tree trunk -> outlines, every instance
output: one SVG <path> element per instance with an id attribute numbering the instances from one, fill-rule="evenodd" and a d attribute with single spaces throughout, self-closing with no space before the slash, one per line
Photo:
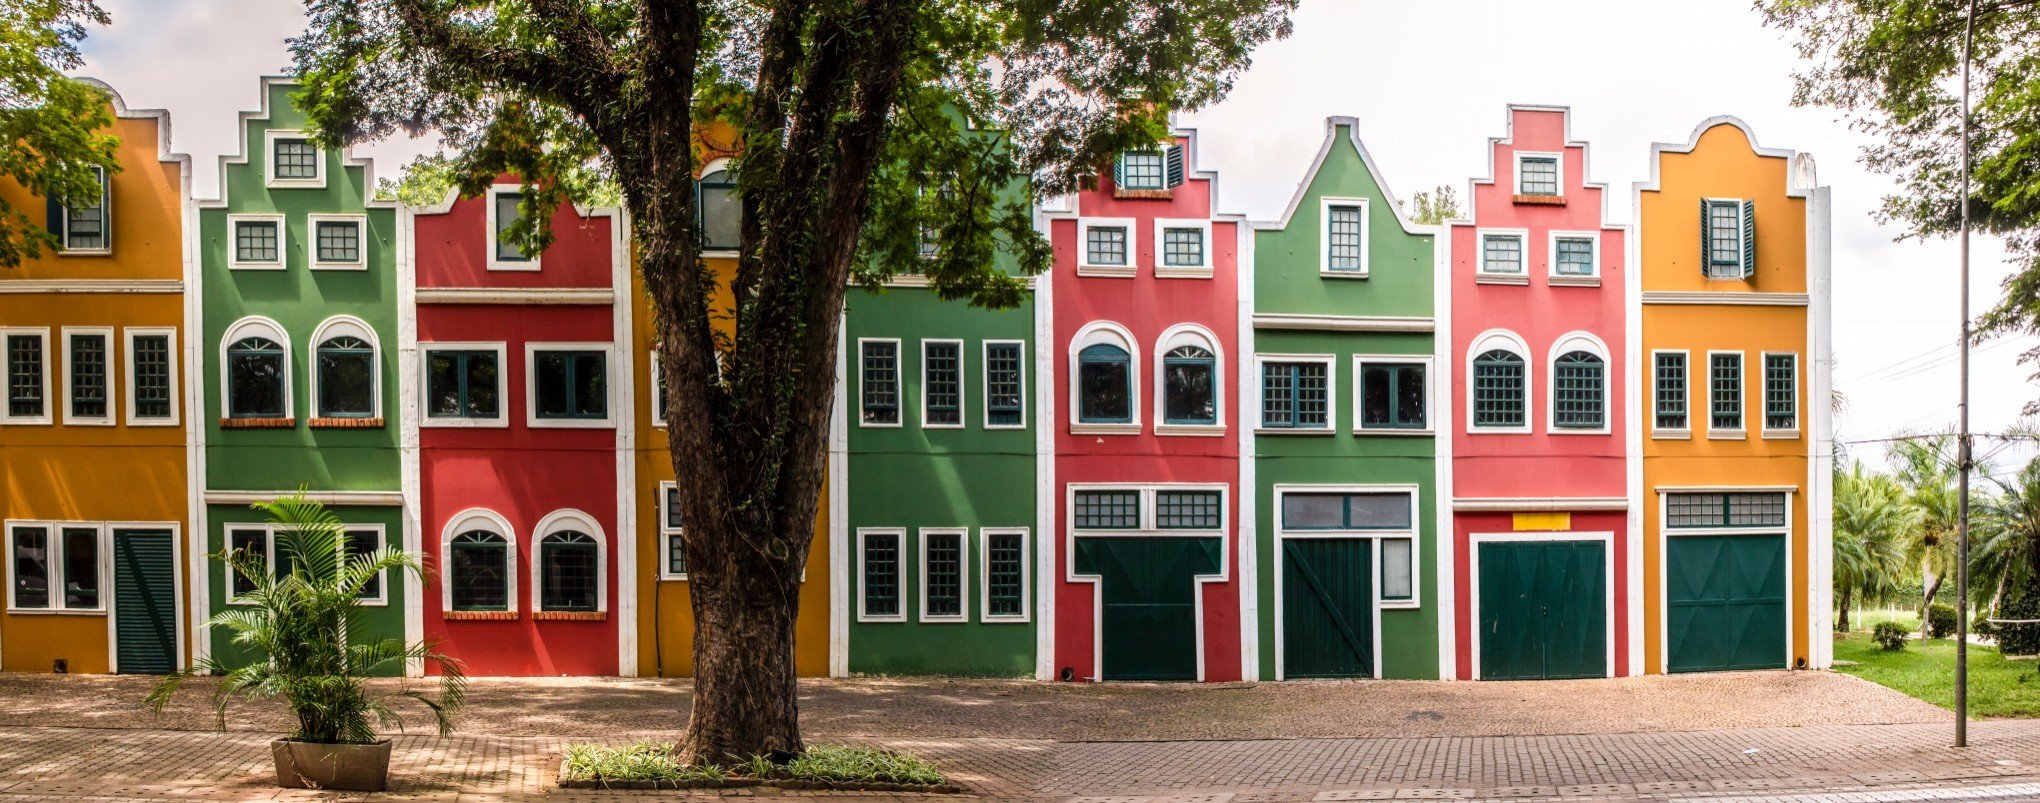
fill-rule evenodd
<path id="1" fill-rule="evenodd" d="M 716 594 L 720 599 L 696 599 L 694 694 L 687 736 L 681 747 L 682 758 L 690 763 L 731 764 L 757 755 L 796 754 L 804 748 L 799 734 L 795 661 L 795 626 L 798 600 L 757 582 Z"/>
<path id="2" fill-rule="evenodd" d="M 1850 609 L 1853 597 L 1853 589 L 1843 586 L 1840 597 L 1840 608 L 1837 620 L 1837 632 L 1846 633 L 1850 631 Z"/>
<path id="3" fill-rule="evenodd" d="M 1924 577 L 1925 585 L 1923 601 L 1919 611 L 1921 633 L 1923 639 L 1931 635 L 1930 626 L 1930 609 L 1942 583 L 1942 578 L 1927 572 Z"/>

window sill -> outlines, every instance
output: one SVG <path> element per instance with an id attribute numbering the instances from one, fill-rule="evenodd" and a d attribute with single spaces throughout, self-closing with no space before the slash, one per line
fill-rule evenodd
<path id="1" fill-rule="evenodd" d="M 1130 189 L 1115 187 L 1113 195 L 1114 199 L 1134 199 L 1169 200 L 1173 198 L 1173 188 L 1143 189 Z"/>
<path id="2" fill-rule="evenodd" d="M 1380 608 L 1384 610 L 1421 610 L 1421 604 L 1414 600 L 1384 600 L 1379 603 Z"/>
<path id="3" fill-rule="evenodd" d="M 174 418 L 165 418 L 139 419 L 131 418 L 125 423 L 129 427 L 171 427 L 179 425 L 179 421 Z"/>
<path id="4" fill-rule="evenodd" d="M 1130 266 L 1103 266 L 1079 265 L 1077 275 L 1081 277 L 1122 278 L 1133 278 L 1137 276 L 1137 268 Z"/>
<path id="5" fill-rule="evenodd" d="M 1562 206 L 1567 205 L 1566 197 L 1562 195 L 1538 195 L 1516 194 L 1511 197 L 1514 204 L 1525 205 Z"/>
<path id="6" fill-rule="evenodd" d="M 1072 423 L 1069 427 L 1069 433 L 1075 435 L 1137 435 L 1142 433 L 1142 425 L 1138 423 Z"/>
<path id="7" fill-rule="evenodd" d="M 1186 436 L 1221 437 L 1226 434 L 1227 427 L 1221 424 L 1211 425 L 1160 424 L 1155 427 L 1155 434 L 1159 436 Z"/>
<path id="8" fill-rule="evenodd" d="M 281 262 L 230 262 L 229 269 L 233 271 L 267 271 L 278 272 L 286 270 L 286 266 Z"/>
<path id="9" fill-rule="evenodd" d="M 519 612 L 515 611 L 446 611 L 442 613 L 441 619 L 448 621 L 513 621 L 519 618 Z"/>
<path id="10" fill-rule="evenodd" d="M 527 426 L 531 428 L 590 429 L 612 429 L 617 425 L 612 419 L 533 418 L 527 421 Z"/>
<path id="11" fill-rule="evenodd" d="M 383 417 L 361 418 L 346 418 L 316 417 L 308 420 L 308 427 L 316 429 L 378 429 L 384 427 L 385 423 Z"/>
<path id="12" fill-rule="evenodd" d="M 699 255 L 704 258 L 718 258 L 735 259 L 741 256 L 741 248 L 704 248 Z"/>
<path id="13" fill-rule="evenodd" d="M 1605 427 L 1597 429 L 1577 428 L 1563 428 L 1554 426 L 1549 428 L 1547 434 L 1555 436 L 1594 436 L 1611 434 L 1611 430 Z"/>
<path id="14" fill-rule="evenodd" d="M 1784 430 L 1778 430 L 1764 429 L 1761 434 L 1761 438 L 1769 440 L 1797 440 L 1801 437 L 1798 429 Z"/>
<path id="15" fill-rule="evenodd" d="M 1435 430 L 1427 427 L 1411 429 L 1406 428 L 1368 427 L 1359 427 L 1352 430 L 1352 434 L 1359 436 L 1421 437 L 1435 437 Z"/>
<path id="16" fill-rule="evenodd" d="M 108 612 L 104 609 L 64 609 L 60 608 L 52 609 L 20 608 L 9 607 L 6 612 L 11 615 L 62 616 L 106 616 Z"/>
<path id="17" fill-rule="evenodd" d="M 1747 435 L 1745 431 L 1741 430 L 1710 430 L 1707 435 L 1707 439 L 1712 440 L 1721 440 L 1740 441 L 1747 440 Z"/>
<path id="18" fill-rule="evenodd" d="M 959 430 L 967 428 L 967 424 L 961 422 L 951 423 L 928 423 L 926 414 L 924 412 L 922 428 L 926 430 Z"/>
<path id="19" fill-rule="evenodd" d="M 223 429 L 290 429 L 295 427 L 297 420 L 293 417 L 284 417 L 280 418 L 219 418 L 219 426 Z"/>
<path id="20" fill-rule="evenodd" d="M 1185 279 L 1211 279 L 1215 273 L 1210 266 L 1201 267 L 1181 266 L 1155 266 L 1154 275 L 1158 278 Z"/>
<path id="21" fill-rule="evenodd" d="M 1691 430 L 1654 430 L 1651 437 L 1655 440 L 1691 440 Z"/>
<path id="22" fill-rule="evenodd" d="M 908 620 L 903 616 L 863 616 L 861 615 L 857 617 L 857 623 L 882 624 L 904 624 Z"/>
<path id="23" fill-rule="evenodd" d="M 297 189 L 326 189 L 326 181 L 322 178 L 300 179 L 269 178 L 264 186 L 268 188 Z M 321 151 L 320 158 L 324 158 L 325 154 Z"/>
<path id="24" fill-rule="evenodd" d="M 667 574 L 663 574 L 658 578 L 660 582 L 688 582 L 688 577 L 684 574 L 675 575 Z"/>
<path id="25" fill-rule="evenodd" d="M 1028 624 L 1031 620 L 1027 615 L 1007 615 L 1003 616 L 981 615 L 978 623 L 990 625 L 1011 624 Z"/>
<path id="26" fill-rule="evenodd" d="M 1532 430 L 1528 425 L 1518 427 L 1470 427 L 1467 431 L 1469 435 L 1523 435 L 1532 434 Z"/>
<path id="27" fill-rule="evenodd" d="M 1528 275 L 1508 274 L 1486 274 L 1476 273 L 1475 279 L 1476 284 L 1506 285 L 1529 285 Z"/>
<path id="28" fill-rule="evenodd" d="M 83 249 L 59 248 L 55 254 L 60 257 L 104 257 L 113 255 L 112 248 Z"/>
<path id="29" fill-rule="evenodd" d="M 605 621 L 609 618 L 606 611 L 534 611 L 530 616 L 534 621 Z"/>
<path id="30" fill-rule="evenodd" d="M 1597 287 L 1601 286 L 1600 276 L 1553 275 L 1548 278 L 1547 284 L 1551 286 L 1582 287 Z"/>
<path id="31" fill-rule="evenodd" d="M 959 615 L 957 616 L 922 616 L 917 620 L 920 624 L 943 625 L 966 624 L 970 623 L 968 617 Z"/>
<path id="32" fill-rule="evenodd" d="M 418 425 L 422 428 L 508 428 L 507 418 L 436 417 L 423 417 L 418 420 Z"/>
<path id="33" fill-rule="evenodd" d="M 72 418 L 67 416 L 64 423 L 67 426 L 110 427 L 115 425 L 115 421 L 109 418 Z"/>
<path id="34" fill-rule="evenodd" d="M 310 265 L 310 270 L 321 271 L 354 272 L 364 272 L 368 269 L 364 262 L 315 262 Z"/>
<path id="35" fill-rule="evenodd" d="M 858 424 L 859 428 L 882 429 L 898 429 L 904 427 L 900 421 L 884 422 L 873 422 L 860 420 Z"/>
<path id="36" fill-rule="evenodd" d="M 1365 280 L 1369 278 L 1369 272 L 1365 269 L 1334 269 L 1321 267 L 1319 274 L 1321 278 L 1360 280 Z"/>
<path id="37" fill-rule="evenodd" d="M 1257 435 L 1295 436 L 1328 436 L 1336 433 L 1331 427 L 1314 428 L 1310 427 L 1284 428 L 1256 427 L 1254 431 Z"/>

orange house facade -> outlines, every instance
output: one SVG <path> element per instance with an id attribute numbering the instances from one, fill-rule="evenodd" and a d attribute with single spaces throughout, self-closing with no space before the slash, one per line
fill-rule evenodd
<path id="1" fill-rule="evenodd" d="M 1636 185 L 1638 292 L 1637 374 L 1644 383 L 1633 480 L 1645 538 L 1638 567 L 1643 581 L 1644 670 L 1651 673 L 1770 668 L 1824 668 L 1831 663 L 1831 486 L 1830 199 L 1808 155 L 1760 147 L 1748 125 L 1731 116 L 1702 121 L 1686 143 L 1653 145 L 1649 181 Z"/>
<path id="2" fill-rule="evenodd" d="M 188 210 L 190 161 L 169 151 L 170 121 L 163 110 L 130 110 L 110 87 L 97 83 L 112 103 L 119 170 L 103 176 L 103 198 L 97 206 L 64 206 L 35 196 L 11 181 L 0 181 L 0 198 L 50 227 L 61 247 L 0 274 L 0 355 L 4 355 L 5 396 L 0 405 L 0 538 L 6 550 L 6 597 L 0 619 L 0 668 L 6 671 L 166 673 L 189 664 L 194 629 L 181 612 L 193 557 L 187 546 L 191 501 L 189 450 L 187 305 L 192 299 L 184 220 Z"/>

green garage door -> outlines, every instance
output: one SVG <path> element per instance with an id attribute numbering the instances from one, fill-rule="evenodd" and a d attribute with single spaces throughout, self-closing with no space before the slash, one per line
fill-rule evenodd
<path id="1" fill-rule="evenodd" d="M 1075 568 L 1078 574 L 1098 576 L 1102 600 L 1100 678 L 1107 680 L 1197 680 L 1196 575 L 1216 575 L 1220 570 L 1220 539 L 1168 537 L 1077 538 Z"/>
<path id="2" fill-rule="evenodd" d="M 1373 677 L 1372 644 L 1373 595 L 1370 540 L 1345 538 L 1283 538 L 1283 677 L 1289 678 Z"/>
<path id="3" fill-rule="evenodd" d="M 1785 538 L 1782 534 L 1677 536 L 1667 538 L 1668 672 L 1787 668 Z"/>
<path id="4" fill-rule="evenodd" d="M 168 674 L 175 669 L 176 600 L 175 587 L 175 560 L 172 534 L 166 530 L 116 530 L 113 537 L 116 662 L 118 671 L 125 674 Z"/>
<path id="5" fill-rule="evenodd" d="M 1607 675 L 1607 643 L 1606 558 L 1604 545 L 1597 541 L 1488 542 L 1478 545 L 1480 677 L 1484 679 L 1540 679 L 1602 677 Z"/>

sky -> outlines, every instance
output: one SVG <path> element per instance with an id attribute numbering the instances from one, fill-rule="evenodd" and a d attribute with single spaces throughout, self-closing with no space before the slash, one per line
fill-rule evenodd
<path id="1" fill-rule="evenodd" d="M 1527 3 L 1510 0 L 1427 0 L 1421 3 L 1362 0 L 1302 0 L 1291 37 L 1262 46 L 1225 101 L 1182 118 L 1200 131 L 1199 168 L 1220 171 L 1220 209 L 1258 220 L 1278 217 L 1321 142 L 1326 116 L 1351 116 L 1390 189 L 1404 200 L 1418 190 L 1450 184 L 1464 200 L 1469 179 L 1486 174 L 1486 139 L 1503 134 L 1507 103 L 1569 105 L 1573 137 L 1590 143 L 1589 179 L 1610 187 L 1609 222 L 1632 223 L 1631 186 L 1647 176 L 1650 142 L 1685 143 L 1697 122 L 1732 113 L 1751 125 L 1761 146 L 1811 153 L 1834 197 L 1835 384 L 1847 402 L 1837 421 L 1837 437 L 1856 442 L 1954 426 L 1957 395 L 1958 255 L 1953 241 L 1894 241 L 1903 231 L 1873 218 L 1893 182 L 1862 167 L 1859 151 L 1869 142 L 1833 110 L 1792 106 L 1792 74 L 1803 65 L 1786 33 L 1766 28 L 1748 0 L 1701 0 L 1679 4 L 1609 0 Z M 284 40 L 303 28 L 302 5 L 286 0 L 101 0 L 115 22 L 88 37 L 84 74 L 110 82 L 133 108 L 167 108 L 173 114 L 173 148 L 194 157 L 196 193 L 216 195 L 218 157 L 233 153 L 237 112 L 258 108 L 257 75 L 285 72 L 291 60 Z M 1976 432 L 2003 432 L 2040 391 L 2017 356 L 2040 341 L 2024 336 L 1986 343 L 1973 355 L 1972 426 Z M 1980 237 L 1973 252 L 1972 306 L 1979 314 L 1997 300 L 2009 268 L 1999 243 Z M 392 175 L 431 143 L 394 140 L 357 149 L 377 161 L 378 175 Z M 1995 473 L 2013 472 L 2029 453 L 2021 447 L 1997 452 Z M 1863 441 L 1846 448 L 1877 463 L 1883 444 Z"/>

